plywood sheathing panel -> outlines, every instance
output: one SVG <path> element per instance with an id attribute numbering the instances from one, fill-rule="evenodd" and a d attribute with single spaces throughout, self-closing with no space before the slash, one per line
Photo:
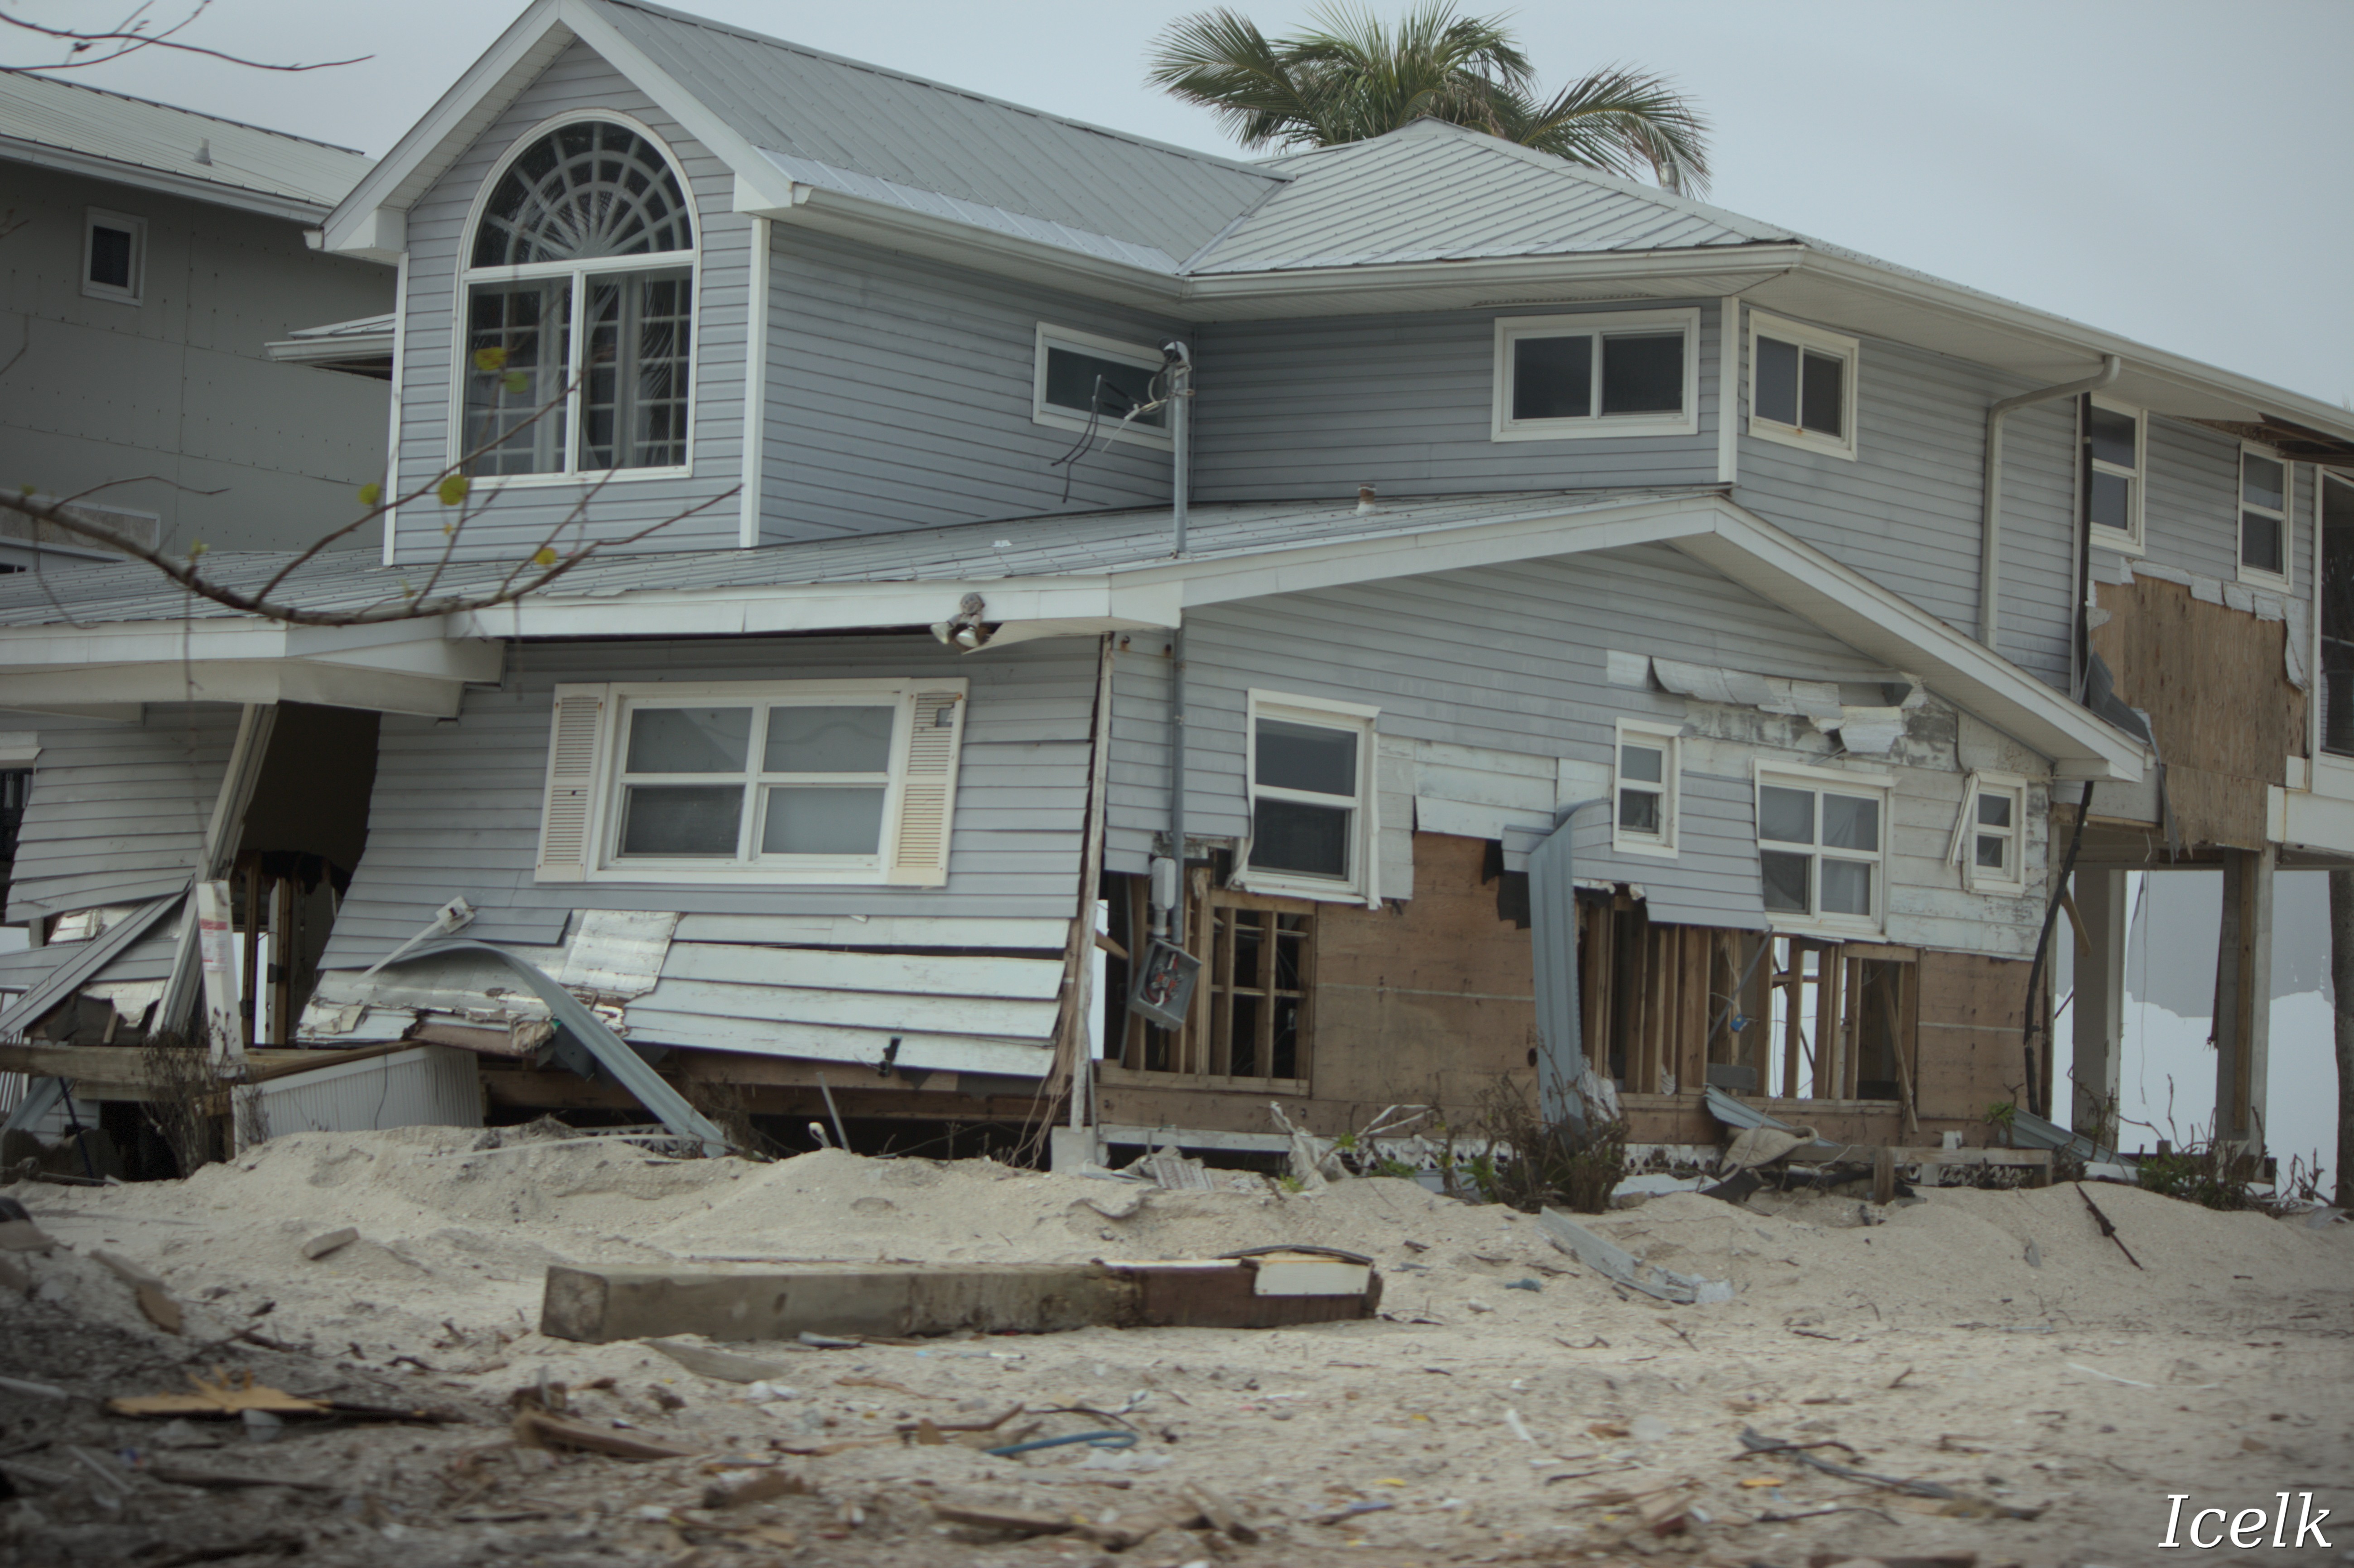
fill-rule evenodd
<path id="1" fill-rule="evenodd" d="M 2108 618 L 2092 631 L 2091 646 L 2110 666 L 2122 701 L 2147 714 L 2167 768 L 2166 787 L 2180 836 L 2189 846 L 2214 843 L 2254 850 L 2265 842 L 2265 786 L 2285 784 L 2285 758 L 2306 754 L 2306 694 L 2289 682 L 2284 665 L 2288 622 L 2262 620 L 2248 613 L 2197 599 L 2184 585 L 2139 577 L 2129 585 L 2095 584 L 2099 608 Z M 2096 790 L 2094 821 L 2108 815 Z"/>
<path id="2" fill-rule="evenodd" d="M 2013 1088 L 2025 1089 L 2027 1075 L 2020 1030 L 2031 963 L 1968 954 L 1925 951 L 1919 961 L 1918 1094 L 1924 1128 L 1940 1119 L 1979 1125 L 1988 1106 L 2013 1098 Z"/>

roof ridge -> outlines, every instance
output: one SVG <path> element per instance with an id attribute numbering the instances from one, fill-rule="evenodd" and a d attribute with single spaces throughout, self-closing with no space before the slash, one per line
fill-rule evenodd
<path id="1" fill-rule="evenodd" d="M 790 51 L 836 65 L 948 93 L 1137 146 L 1276 182 L 1287 178 L 1258 163 L 1209 154 L 1037 108 L 963 87 L 829 51 L 644 0 L 592 0 L 593 4 L 638 11 L 663 19 Z"/>
<path id="2" fill-rule="evenodd" d="M 0 73 L 0 79 L 36 80 L 64 88 L 164 110 L 176 113 L 363 158 L 369 156 L 364 151 L 270 127 L 161 101 L 117 91 L 80 81 L 44 75 L 37 70 L 18 70 Z"/>

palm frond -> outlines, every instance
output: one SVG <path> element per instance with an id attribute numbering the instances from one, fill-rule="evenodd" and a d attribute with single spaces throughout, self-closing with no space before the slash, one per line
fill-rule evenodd
<path id="1" fill-rule="evenodd" d="M 1147 81 L 1182 100 L 1209 109 L 1224 128 L 1246 148 L 1255 150 L 1286 139 L 1285 132 L 1309 117 L 1300 89 L 1281 52 L 1246 17 L 1223 7 L 1179 18 L 1161 32 L 1149 52 Z"/>
<path id="2" fill-rule="evenodd" d="M 1660 76 L 1623 67 L 1606 67 L 1572 84 L 1542 106 L 1522 98 L 1513 107 L 1511 140 L 1590 167 L 1628 177 L 1649 175 L 1669 191 L 1695 196 L 1705 192 L 1709 174 L 1706 121 L 1692 103 Z"/>

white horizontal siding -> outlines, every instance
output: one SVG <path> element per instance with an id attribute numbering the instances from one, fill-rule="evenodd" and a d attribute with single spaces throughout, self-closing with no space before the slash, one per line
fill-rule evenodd
<path id="1" fill-rule="evenodd" d="M 197 862 L 241 712 L 228 705 L 151 705 L 140 725 L 43 731 L 8 893 L 7 920 L 12 923 L 101 906 L 141 903 L 184 888 Z"/>

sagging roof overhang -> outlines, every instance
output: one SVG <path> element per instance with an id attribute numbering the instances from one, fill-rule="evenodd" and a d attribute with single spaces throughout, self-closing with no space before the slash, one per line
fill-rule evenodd
<path id="1" fill-rule="evenodd" d="M 982 596 L 993 649 L 1040 638 L 1175 627 L 1188 609 L 1378 580 L 1646 545 L 1667 545 L 1713 568 L 2052 758 L 2059 777 L 2133 781 L 2143 776 L 2145 747 L 1968 637 L 1710 489 L 1667 492 L 1493 495 L 1384 504 L 1370 516 L 1315 506 L 1235 508 L 1233 522 L 1196 524 L 1197 548 L 1172 556 L 1164 511 L 970 525 L 928 534 L 724 553 L 729 571 L 688 588 L 707 563 L 700 556 L 614 557 L 522 602 L 425 620 L 339 629 L 292 629 L 236 615 L 175 622 L 164 617 L 70 627 L 49 623 L 0 628 L 0 674 L 16 707 L 187 699 L 193 675 L 202 701 L 299 700 L 440 715 L 454 713 L 465 682 L 498 680 L 503 640 L 716 637 L 907 630 L 949 620 L 967 593 Z M 350 589 L 355 603 L 382 590 Z"/>

